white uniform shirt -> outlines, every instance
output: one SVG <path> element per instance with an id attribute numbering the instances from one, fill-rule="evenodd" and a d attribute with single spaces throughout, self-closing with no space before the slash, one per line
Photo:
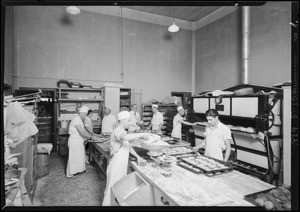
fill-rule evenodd
<path id="1" fill-rule="evenodd" d="M 130 125 L 128 131 L 130 132 L 134 132 L 135 130 L 139 130 L 140 128 L 137 124 L 137 122 L 141 121 L 140 120 L 140 116 L 138 112 L 130 111 L 129 114 L 130 112 L 130 116 L 131 116 L 129 121 Z"/>
<path id="2" fill-rule="evenodd" d="M 84 125 L 82 119 L 81 120 L 80 116 L 77 115 L 74 119 L 70 122 L 69 129 L 70 138 L 81 139 L 83 139 L 80 135 L 78 131 L 75 126 L 78 125 L 79 125 L 83 128 L 81 129 L 84 130 Z"/>
<path id="3" fill-rule="evenodd" d="M 117 124 L 116 117 L 115 119 L 114 115 L 110 114 L 105 116 L 104 115 L 102 122 L 102 133 L 111 133 L 116 125 Z"/>
<path id="4" fill-rule="evenodd" d="M 121 148 L 122 144 L 122 142 L 120 138 L 121 135 L 125 135 L 127 134 L 126 130 L 125 130 L 119 126 L 115 128 L 111 134 L 110 139 L 110 154 L 113 155 Z"/>
<path id="5" fill-rule="evenodd" d="M 84 126 L 87 127 L 91 127 L 89 128 L 93 129 L 93 127 L 91 119 L 87 116 L 84 121 Z"/>
<path id="6" fill-rule="evenodd" d="M 178 115 L 174 116 L 173 123 L 173 129 L 171 133 L 171 136 L 174 137 L 181 139 L 181 135 L 182 123 L 181 124 L 180 120 L 184 120 L 184 119 L 180 114 L 176 114 Z"/>
<path id="7" fill-rule="evenodd" d="M 156 130 L 159 129 L 159 125 L 162 125 L 163 123 L 163 116 L 161 112 L 160 114 L 159 110 L 155 115 L 154 113 L 151 121 L 152 126 L 152 130 Z"/>
<path id="8" fill-rule="evenodd" d="M 229 127 L 220 122 L 214 127 L 207 126 L 204 134 L 206 138 L 206 144 L 205 151 L 204 155 L 206 156 L 215 158 L 223 161 L 223 156 L 222 152 L 226 149 L 225 141 L 231 139 L 232 139 L 231 134 Z"/>

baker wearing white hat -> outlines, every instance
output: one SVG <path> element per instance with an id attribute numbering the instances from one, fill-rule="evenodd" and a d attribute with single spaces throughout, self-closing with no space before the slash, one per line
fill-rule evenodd
<path id="1" fill-rule="evenodd" d="M 102 120 L 101 133 L 104 134 L 110 134 L 116 126 L 117 125 L 117 121 L 114 115 L 112 114 L 111 113 L 111 108 L 107 106 L 105 106 L 104 109 L 104 114 L 105 114 Z"/>
<path id="2" fill-rule="evenodd" d="M 128 132 L 139 132 L 141 129 L 142 124 L 143 126 L 143 121 L 141 121 L 140 115 L 137 111 L 137 106 L 136 104 L 132 104 L 131 107 L 131 111 L 129 112 L 131 116 L 130 121 L 130 125 L 128 129 Z"/>
<path id="3" fill-rule="evenodd" d="M 182 139 L 181 128 L 182 130 L 182 124 L 193 126 L 194 126 L 199 122 L 192 123 L 185 121 L 185 118 L 183 117 L 185 113 L 185 111 L 183 107 L 182 106 L 178 106 L 177 109 L 178 112 L 177 115 L 174 116 L 173 121 L 173 128 L 171 134 L 172 137 Z"/>
<path id="4" fill-rule="evenodd" d="M 129 126 L 130 115 L 128 111 L 122 111 L 118 113 L 118 125 L 112 132 L 110 138 L 110 153 L 111 157 L 106 173 L 107 178 L 106 187 L 104 194 L 104 197 L 102 205 L 105 206 L 110 206 L 112 203 L 112 196 L 111 189 L 114 184 L 127 175 L 128 161 L 129 157 L 129 153 L 135 156 L 139 165 L 145 165 L 146 161 L 138 155 L 130 144 L 130 142 L 134 141 L 137 139 L 142 137 L 149 140 L 150 133 L 128 133 L 128 135 L 126 130 Z"/>
<path id="5" fill-rule="evenodd" d="M 69 127 L 69 131 L 68 146 L 69 150 L 67 166 L 66 175 L 67 178 L 76 178 L 75 174 L 83 172 L 86 169 L 85 164 L 85 149 L 84 140 L 92 139 L 97 141 L 97 137 L 93 135 L 91 135 L 85 131 L 84 130 L 84 124 L 83 122 L 87 115 L 89 108 L 85 106 L 82 106 L 82 107 L 78 109 L 79 115 L 74 118 L 73 119 L 70 123 Z"/>
<path id="6" fill-rule="evenodd" d="M 151 120 L 151 122 L 148 128 L 146 129 L 149 130 L 152 128 L 152 132 L 154 132 L 159 135 L 163 134 L 162 133 L 161 130 L 163 123 L 163 117 L 162 113 L 160 113 L 158 109 L 158 105 L 157 104 L 153 104 L 152 106 L 153 116 Z"/>

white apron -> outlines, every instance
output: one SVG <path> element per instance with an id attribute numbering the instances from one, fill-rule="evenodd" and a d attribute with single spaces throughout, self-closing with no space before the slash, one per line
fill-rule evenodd
<path id="1" fill-rule="evenodd" d="M 84 140 L 81 138 L 74 138 L 70 136 L 68 140 L 68 144 L 69 152 L 67 167 L 67 175 L 74 174 L 82 172 L 86 170 L 85 161 L 85 151 Z"/>
<path id="2" fill-rule="evenodd" d="M 182 123 L 178 121 L 181 119 L 183 120 L 183 118 L 177 114 L 174 118 L 173 121 L 173 128 L 171 134 L 171 136 L 177 138 L 181 139 L 182 137 L 181 128 L 182 130 Z"/>
<path id="3" fill-rule="evenodd" d="M 223 161 L 223 156 L 222 149 L 221 145 L 220 140 L 217 136 L 212 133 L 210 133 L 210 134 L 206 136 L 206 144 L 205 151 L 204 155 L 210 157 L 212 157 L 219 160 Z"/>
<path id="4" fill-rule="evenodd" d="M 107 169 L 106 173 L 107 177 L 106 188 L 104 193 L 104 197 L 103 201 L 102 206 L 111 206 L 111 203 L 114 197 L 112 193 L 112 188 L 114 184 L 127 175 L 127 170 L 129 155 L 129 145 L 128 141 L 123 141 L 123 143 L 119 150 L 116 152 L 110 160 Z"/>
<path id="5" fill-rule="evenodd" d="M 178 126 L 173 127 L 173 129 L 171 133 L 171 135 L 172 137 L 181 139 L 182 135 L 181 130 L 181 126 L 176 125 Z"/>

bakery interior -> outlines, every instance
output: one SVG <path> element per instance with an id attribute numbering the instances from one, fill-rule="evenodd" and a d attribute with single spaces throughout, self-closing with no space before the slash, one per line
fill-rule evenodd
<path id="1" fill-rule="evenodd" d="M 62 1 L 51 4 L 41 2 L 27 5 L 2 1 L 1 37 L 2 45 L 1 67 L 3 116 L 1 160 L 1 208 L 28 207 L 84 207 L 103 207 L 108 179 L 107 170 L 113 158 L 112 148 L 113 133 L 103 132 L 103 121 L 108 110 L 117 121 L 113 129 L 122 124 L 124 111 L 131 112 L 134 105 L 139 116 L 138 130 L 124 129 L 128 137 L 137 133 L 146 134 L 129 143 L 139 157 L 130 152 L 126 161 L 126 174 L 109 188 L 112 197 L 109 205 L 113 207 L 128 206 L 170 206 L 175 210 L 184 206 L 195 210 L 211 208 L 218 210 L 241 208 L 257 210 L 298 210 L 299 184 L 298 126 L 297 115 L 299 111 L 297 101 L 299 73 L 298 62 L 298 20 L 299 3 L 294 1 L 236 2 L 155 2 L 111 1 L 105 4 L 85 5 L 84 1 L 70 4 Z M 87 108 L 93 112 L 90 117 L 93 132 L 88 140 L 84 137 L 84 171 L 75 175 L 68 176 L 68 169 L 71 158 L 70 136 L 75 118 L 80 117 Z M 228 161 L 206 156 L 207 148 L 194 149 L 208 139 L 209 123 L 206 112 L 212 109 L 218 112 L 218 119 L 230 132 Z M 156 112 L 163 115 L 160 130 L 154 130 Z M 181 117 L 179 139 L 174 135 L 176 116 Z M 147 162 L 141 166 L 140 159 Z"/>

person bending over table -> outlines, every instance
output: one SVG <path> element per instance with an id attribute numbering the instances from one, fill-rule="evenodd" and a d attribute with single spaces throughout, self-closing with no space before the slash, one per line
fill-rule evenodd
<path id="1" fill-rule="evenodd" d="M 137 159 L 138 165 L 146 165 L 147 162 L 137 154 L 129 142 L 135 141 L 140 138 L 147 140 L 149 140 L 150 133 L 127 133 L 126 129 L 128 129 L 129 125 L 130 115 L 128 111 L 122 111 L 118 113 L 118 125 L 113 131 L 110 136 L 110 152 L 111 158 L 108 166 L 106 172 L 107 179 L 106 184 L 102 206 L 110 206 L 112 201 L 114 197 L 111 190 L 114 184 L 127 175 L 128 162 L 129 158 L 129 153 L 133 154 Z"/>
<path id="2" fill-rule="evenodd" d="M 217 110 L 213 109 L 210 109 L 206 111 L 206 118 L 208 122 L 207 126 L 206 126 L 204 135 L 205 137 L 202 143 L 197 146 L 196 145 L 193 149 L 197 151 L 202 148 L 205 147 L 205 151 L 204 155 L 210 157 L 226 162 L 228 161 L 231 151 L 231 131 L 228 126 L 224 125 L 219 119 L 219 115 Z M 224 157 L 223 155 L 223 151 L 225 151 Z"/>
<path id="3" fill-rule="evenodd" d="M 79 110 L 79 114 L 70 122 L 69 131 L 68 146 L 69 150 L 67 166 L 66 173 L 66 177 L 69 178 L 75 179 L 76 178 L 75 174 L 80 173 L 86 170 L 85 161 L 85 145 L 84 140 L 89 139 L 97 140 L 97 136 L 91 135 L 85 131 L 84 130 L 84 124 L 83 122 L 87 115 L 88 111 L 88 107 L 83 106 Z"/>

